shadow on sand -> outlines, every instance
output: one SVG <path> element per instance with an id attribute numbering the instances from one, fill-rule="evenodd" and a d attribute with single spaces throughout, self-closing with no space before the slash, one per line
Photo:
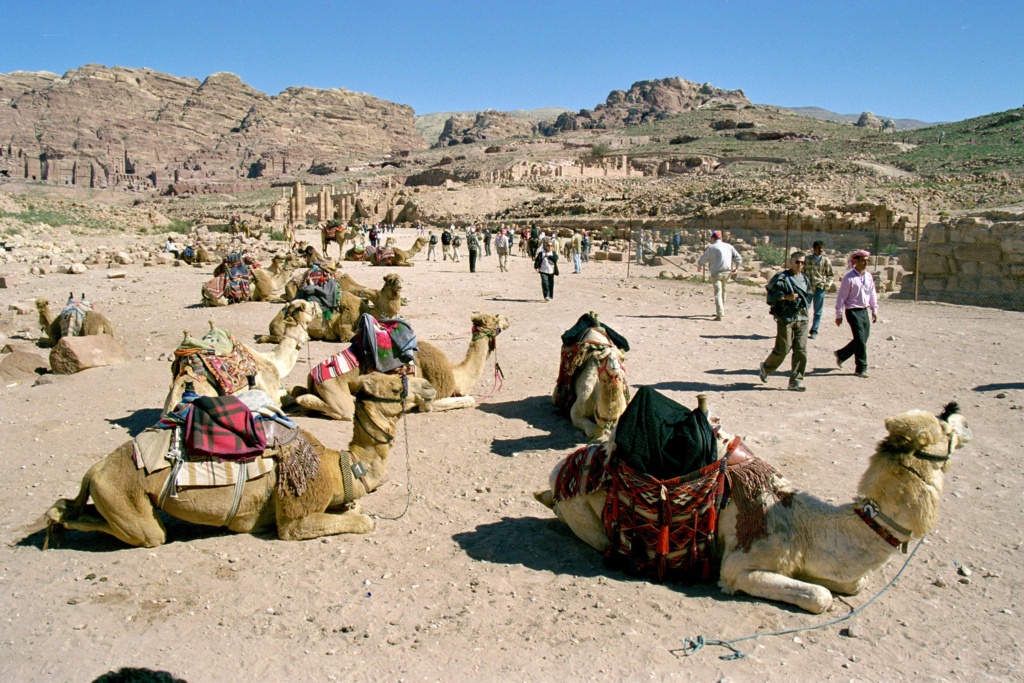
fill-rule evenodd
<path id="1" fill-rule="evenodd" d="M 562 417 L 555 412 L 549 396 L 535 396 L 516 401 L 501 403 L 483 403 L 478 406 L 478 410 L 501 416 L 506 419 L 523 421 L 532 428 L 546 433 L 512 439 L 495 439 L 492 443 L 492 452 L 497 455 L 507 457 L 522 451 L 545 450 L 568 451 L 586 443 L 586 438 L 583 432 L 576 429 L 568 418 Z"/>

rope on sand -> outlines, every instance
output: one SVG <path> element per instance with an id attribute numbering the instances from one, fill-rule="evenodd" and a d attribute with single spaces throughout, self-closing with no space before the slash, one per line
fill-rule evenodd
<path id="1" fill-rule="evenodd" d="M 922 537 L 897 573 L 878 593 L 865 603 L 845 616 L 815 625 L 773 631 L 753 634 L 729 640 L 708 639 L 701 635 L 691 638 L 686 638 L 682 647 L 669 650 L 670 653 L 678 658 L 691 656 L 706 646 L 721 646 L 732 650 L 730 654 L 720 655 L 720 659 L 730 661 L 744 658 L 747 654 L 733 646 L 737 643 L 763 637 L 785 635 L 804 631 L 821 629 L 850 619 L 865 609 L 890 588 L 900 577 L 926 538 Z"/>

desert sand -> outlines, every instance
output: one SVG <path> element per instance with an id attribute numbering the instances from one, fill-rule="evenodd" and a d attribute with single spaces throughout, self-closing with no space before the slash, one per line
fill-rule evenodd
<path id="1" fill-rule="evenodd" d="M 80 275 L 21 276 L 0 294 L 2 307 L 44 296 L 61 303 L 69 290 L 84 291 L 115 325 L 132 362 L 71 375 L 7 382 L 0 395 L 0 510 L 0 681 L 85 681 L 128 665 L 166 671 L 188 681 L 263 680 L 441 681 L 574 680 L 886 681 L 1021 680 L 1021 646 L 1021 477 L 1010 461 L 1024 437 L 1024 380 L 1020 375 L 1022 313 L 885 299 L 870 340 L 870 380 L 836 368 L 832 354 L 850 335 L 828 319 L 811 345 L 806 394 L 788 392 L 782 371 L 761 386 L 756 367 L 773 345 L 774 326 L 760 289 L 733 285 L 724 322 L 714 322 L 710 285 L 656 279 L 658 269 L 591 261 L 578 276 L 563 262 L 554 300 L 545 304 L 529 260 L 511 256 L 511 273 L 499 273 L 495 256 L 481 258 L 477 274 L 468 274 L 468 262 L 425 262 L 421 252 L 412 268 L 400 268 L 408 304 L 402 311 L 421 339 L 435 342 L 458 360 L 465 353 L 474 310 L 505 314 L 512 323 L 496 344 L 505 384 L 473 410 L 407 415 L 400 424 L 387 484 L 361 502 L 377 520 L 373 533 L 292 543 L 168 521 L 169 543 L 154 549 L 131 548 L 105 535 L 69 532 L 60 548 L 42 551 L 43 534 L 33 525 L 56 498 L 73 497 L 88 466 L 156 420 L 171 378 L 167 358 L 185 329 L 201 333 L 211 318 L 246 341 L 265 331 L 279 304 L 249 303 L 218 309 L 199 308 L 199 290 L 213 268 L 125 266 L 122 281 L 94 269 Z M 673 653 L 690 636 L 725 639 L 828 622 L 867 602 L 902 566 L 902 555 L 871 579 L 864 594 L 837 600 L 833 611 L 821 617 L 746 596 L 726 596 L 714 585 L 658 585 L 614 571 L 532 498 L 558 460 L 586 439 L 550 407 L 562 333 L 590 309 L 630 340 L 626 365 L 630 386 L 650 385 L 692 408 L 699 392 L 709 393 L 713 415 L 795 483 L 839 504 L 849 501 L 888 416 L 913 408 L 936 411 L 958 399 L 973 428 L 974 442 L 956 453 L 938 525 L 896 584 L 855 618 L 823 629 L 742 642 L 745 659 L 723 661 L 724 648 L 709 647 L 686 659 Z M 33 316 L 3 313 L 5 342 L 45 355 Z M 333 446 L 348 445 L 352 424 L 300 416 L 299 423 Z M 304 383 L 310 365 L 342 347 L 314 341 L 292 372 L 288 385 Z M 345 264 L 354 279 L 374 287 L 390 269 Z M 495 387 L 489 368 L 474 391 L 482 397 Z M 411 244 L 412 232 L 399 230 L 399 245 Z"/>

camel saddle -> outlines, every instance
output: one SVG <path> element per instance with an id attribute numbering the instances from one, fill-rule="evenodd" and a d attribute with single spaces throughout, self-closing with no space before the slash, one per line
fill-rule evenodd
<path id="1" fill-rule="evenodd" d="M 368 313 L 360 315 L 350 349 L 355 355 L 363 372 L 380 372 L 385 373 L 395 371 L 407 366 L 415 361 L 414 353 L 418 350 L 416 336 L 409 324 L 402 318 L 378 320 Z"/>
<path id="2" fill-rule="evenodd" d="M 61 334 L 62 337 L 79 336 L 85 315 L 94 309 L 90 301 L 85 300 L 84 296 L 80 299 L 76 300 L 71 296 L 59 315 Z"/>
<path id="3" fill-rule="evenodd" d="M 247 388 L 247 376 L 258 374 L 258 368 L 253 355 L 228 332 L 219 328 L 212 328 L 203 338 L 197 339 L 186 336 L 175 351 L 171 369 L 175 380 L 184 374 L 203 380 L 208 376 L 212 377 L 218 386 L 221 394 L 230 395 Z"/>
<path id="4" fill-rule="evenodd" d="M 395 253 L 393 248 L 385 247 L 366 246 L 366 258 L 371 264 L 379 266 L 389 266 L 394 264 Z"/>

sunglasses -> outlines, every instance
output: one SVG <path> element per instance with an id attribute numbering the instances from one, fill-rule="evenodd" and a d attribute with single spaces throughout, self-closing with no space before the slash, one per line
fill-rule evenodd
<path id="1" fill-rule="evenodd" d="M 796 264 L 801 264 L 801 265 L 805 263 L 805 260 L 801 260 L 803 259 L 799 260 L 794 260 L 793 263 Z"/>

